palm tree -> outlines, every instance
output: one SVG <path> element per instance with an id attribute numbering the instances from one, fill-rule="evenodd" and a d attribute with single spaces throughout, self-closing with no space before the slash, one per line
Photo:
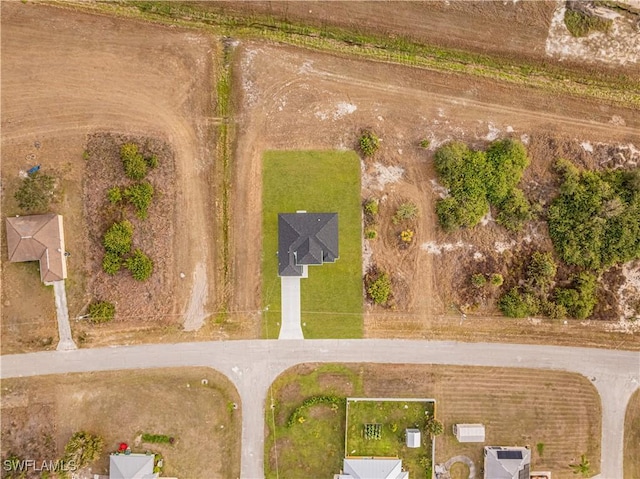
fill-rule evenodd
<path id="1" fill-rule="evenodd" d="M 569 466 L 573 471 L 574 474 L 579 474 L 583 477 L 588 477 L 591 475 L 590 464 L 589 460 L 587 459 L 585 454 L 581 454 L 581 459 L 579 463 L 571 464 Z"/>

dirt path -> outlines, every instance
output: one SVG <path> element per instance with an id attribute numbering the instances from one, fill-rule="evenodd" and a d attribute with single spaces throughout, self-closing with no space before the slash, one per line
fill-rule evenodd
<path id="1" fill-rule="evenodd" d="M 166 321 L 179 324 L 191 298 L 208 301 L 202 290 L 215 291 L 215 246 L 213 172 L 215 145 L 215 127 L 210 120 L 215 108 L 213 72 L 217 41 L 205 35 L 117 18 L 85 14 L 32 3 L 2 2 L 2 179 L 9 193 L 30 146 L 37 141 L 42 145 L 38 153 L 44 169 L 66 168 L 65 181 L 69 183 L 64 204 L 56 206 L 64 216 L 73 255 L 70 260 L 69 305 L 72 315 L 77 314 L 91 294 L 83 289 L 86 259 L 83 254 L 85 242 L 81 195 L 82 180 L 88 173 L 82 155 L 86 134 L 97 130 L 160 138 L 168 142 L 175 151 L 177 191 L 177 200 L 173 242 L 174 268 L 169 277 L 175 284 L 176 296 L 162 299 L 172 303 L 173 315 Z M 15 209 L 11 194 L 2 198 L 5 211 Z M 212 304 L 215 294 L 208 294 L 209 304 L 202 305 L 205 311 L 215 309 Z M 196 265 L 202 265 L 197 276 L 199 288 L 193 289 Z M 5 275 L 4 280 L 11 284 L 11 275 Z M 119 329 L 127 330 L 126 319 Z M 185 279 L 179 279 L 179 272 L 185 273 Z"/>

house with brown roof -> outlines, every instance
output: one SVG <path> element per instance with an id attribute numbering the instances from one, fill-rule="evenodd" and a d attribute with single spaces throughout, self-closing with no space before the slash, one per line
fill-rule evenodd
<path id="1" fill-rule="evenodd" d="M 10 217 L 6 218 L 6 225 L 8 258 L 10 262 L 39 261 L 41 280 L 46 284 L 67 279 L 67 271 L 63 223 L 62 215 L 50 214 Z"/>

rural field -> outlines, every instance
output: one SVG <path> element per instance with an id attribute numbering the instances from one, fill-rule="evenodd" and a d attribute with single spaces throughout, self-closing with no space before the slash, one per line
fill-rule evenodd
<path id="1" fill-rule="evenodd" d="M 590 321 L 502 318 L 495 301 L 521 280 L 520 274 L 532 252 L 552 250 L 547 222 L 540 213 L 519 232 L 507 232 L 490 213 L 477 227 L 446 233 L 438 226 L 435 208 L 444 193 L 434 168 L 435 151 L 452 139 L 483 150 L 494 140 L 509 138 L 524 143 L 530 163 L 519 186 L 533 205 L 542 209 L 559 191 L 560 179 L 552 167 L 560 157 L 586 169 L 631 168 L 640 161 L 640 121 L 636 85 L 637 63 L 630 60 L 618 66 L 590 65 L 547 56 L 546 33 L 557 18 L 556 3 L 528 2 L 498 7 L 496 3 L 406 4 L 396 14 L 410 19 L 407 40 L 388 24 L 390 4 L 373 4 L 375 14 L 356 35 L 375 46 L 381 35 L 393 42 L 380 49 L 349 43 L 345 33 L 371 4 L 337 3 L 334 12 L 322 3 L 302 4 L 262 3 L 240 6 L 189 3 L 87 4 L 65 9 L 31 3 L 5 2 L 3 6 L 2 207 L 9 216 L 20 212 L 13 197 L 21 173 L 36 163 L 58 180 L 60 200 L 51 207 L 66 218 L 70 273 L 67 285 L 71 318 L 83 315 L 92 300 L 110 300 L 116 304 L 116 321 L 98 326 L 72 321 L 73 338 L 83 346 L 146 342 L 264 337 L 263 293 L 273 279 L 262 276 L 262 214 L 262 208 L 264 151 L 355 150 L 363 128 L 372 130 L 382 140 L 375 155 L 361 159 L 360 201 L 377 200 L 380 210 L 373 226 L 376 238 L 363 241 L 361 272 L 387 271 L 392 281 L 393 301 L 386 307 L 364 301 L 363 336 L 531 342 L 640 349 L 637 327 L 640 263 L 636 261 L 598 273 L 598 302 Z M 91 215 L 104 206 L 104 169 L 88 143 L 96 134 L 160 145 L 168 160 L 149 180 L 166 189 L 155 210 L 166 213 L 147 220 L 148 236 L 138 238 L 158 267 L 150 282 L 136 286 L 124 275 L 106 279 L 101 271 L 100 230 L 108 223 Z M 3 353 L 55 347 L 55 316 L 50 290 L 38 283 L 34 265 L 2 264 Z M 288 35 L 286 25 L 259 28 L 263 19 L 289 18 L 314 24 L 305 35 Z M 472 274 L 504 276 L 504 286 L 477 290 L 471 283 Z M 417 216 L 401 226 L 392 221 L 400 204 L 415 204 Z M 430 52 L 432 60 L 417 63 L 414 41 L 438 43 Z M 564 266 L 558 270 L 558 285 L 567 285 L 575 270 Z M 221 10 L 245 15 L 245 19 L 206 16 Z M 333 336 L 310 322 L 312 337 Z M 317 44 L 316 29 L 336 38 Z M 428 9 L 429 21 L 419 23 L 416 9 Z M 485 43 L 478 35 L 485 30 L 500 31 Z M 424 66 L 420 69 L 388 63 L 384 59 Z M 412 231 L 408 243 L 398 240 L 407 228 Z M 456 24 L 441 46 L 436 40 Z M 79 9 L 96 10 L 101 14 L 80 13 Z M 456 47 L 475 52 L 470 57 Z"/>
<path id="2" fill-rule="evenodd" d="M 625 420 L 625 430 L 624 470 L 624 475 L 625 479 L 636 479 L 640 478 L 640 390 L 637 390 L 632 396 L 628 404 Z"/>
<path id="3" fill-rule="evenodd" d="M 280 315 L 280 279 L 277 274 L 277 255 L 273 254 L 278 248 L 278 213 L 291 213 L 302 210 L 309 212 L 337 212 L 339 225 L 339 258 L 335 263 L 309 268 L 309 276 L 301 281 L 301 296 L 302 328 L 305 338 L 362 338 L 361 234 L 360 219 L 360 167 L 358 158 L 353 152 L 293 151 L 281 152 L 267 151 L 263 160 L 263 228 L 262 299 L 265 312 L 265 337 L 278 338 Z"/>
<path id="4" fill-rule="evenodd" d="M 597 474 L 599 467 L 601 427 L 601 406 L 597 391 L 587 379 L 577 374 L 552 371 L 502 368 L 404 365 L 355 364 L 351 365 L 325 365 L 305 364 L 286 371 L 273 384 L 270 395 L 273 408 L 268 407 L 266 417 L 268 432 L 265 442 L 265 477 L 277 477 L 277 471 L 287 471 L 290 478 L 327 477 L 340 470 L 344 453 L 345 427 L 345 408 L 324 402 L 299 409 L 305 399 L 316 396 L 389 398 L 393 397 L 432 398 L 436 400 L 435 415 L 444 425 L 444 433 L 436 438 L 435 463 L 442 463 L 456 455 L 467 455 L 481 470 L 483 456 L 481 444 L 459 444 L 451 432 L 455 423 L 483 423 L 486 428 L 486 445 L 529 445 L 532 449 L 532 470 L 552 470 L 554 477 L 567 478 L 575 477 L 569 465 L 585 454 L 591 463 L 591 473 Z M 316 454 L 319 438 L 324 442 L 323 455 Z M 288 422 L 295 412 L 305 420 Z"/>
<path id="5" fill-rule="evenodd" d="M 104 438 L 104 450 L 100 457 L 91 467 L 91 473 L 108 474 L 109 453 L 115 452 L 121 442 L 127 443 L 134 452 L 150 452 L 162 454 L 164 461 L 163 477 L 222 478 L 238 477 L 240 469 L 240 433 L 241 415 L 240 408 L 234 410 L 234 403 L 239 405 L 239 397 L 235 389 L 224 376 L 208 368 L 182 368 L 147 371 L 107 372 L 3 380 L 1 385 L 2 405 L 2 457 L 6 458 L 12 453 L 20 455 L 29 450 L 30 458 L 39 462 L 63 456 L 65 445 L 73 433 L 83 430 Z M 172 444 L 151 443 L 143 441 L 142 434 L 163 435 L 175 438 Z M 224 461 L 212 460 L 212 457 L 225 457 Z"/>

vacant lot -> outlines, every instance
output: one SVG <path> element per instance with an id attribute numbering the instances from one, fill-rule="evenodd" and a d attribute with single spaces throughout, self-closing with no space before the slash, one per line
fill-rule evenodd
<path id="1" fill-rule="evenodd" d="M 624 473 L 625 479 L 640 479 L 640 389 L 633 394 L 628 404 L 625 420 L 625 427 Z"/>
<path id="2" fill-rule="evenodd" d="M 288 418 L 304 399 L 319 395 L 370 397 L 428 397 L 437 400 L 435 416 L 444 423 L 445 433 L 436 439 L 436 463 L 441 463 L 458 454 L 467 455 L 474 461 L 478 470 L 482 467 L 482 444 L 458 444 L 452 433 L 454 423 L 483 423 L 486 427 L 486 445 L 529 445 L 533 448 L 532 469 L 552 470 L 554 477 L 567 478 L 575 477 L 568 465 L 585 453 L 595 474 L 599 469 L 601 426 L 600 399 L 593 385 L 581 375 L 553 371 L 500 368 L 359 364 L 349 365 L 300 365 L 284 373 L 273 383 L 272 396 L 276 408 L 268 410 L 267 419 L 268 434 L 265 445 L 265 468 L 267 477 L 276 477 L 276 469 L 288 478 L 327 477 L 340 470 L 344 451 L 344 411 L 321 404 L 308 409 L 303 423 L 287 427 Z M 322 457 L 317 455 L 317 440 L 321 437 L 326 445 Z M 536 445 L 541 443 L 542 455 L 537 452 Z"/>
<path id="3" fill-rule="evenodd" d="M 168 311 L 159 322 L 146 317 L 124 317 L 107 333 L 103 330 L 99 338 L 90 331 L 85 333 L 88 345 L 98 341 L 117 342 L 146 340 L 145 335 L 157 336 L 159 331 L 176 331 L 186 317 L 190 299 L 194 294 L 205 312 L 215 310 L 215 241 L 213 171 L 215 144 L 215 127 L 211 120 L 215 110 L 214 75 L 217 41 L 208 35 L 119 18 L 84 14 L 34 3 L 2 2 L 2 209 L 6 216 L 21 213 L 13 199 L 19 180 L 19 173 L 36 164 L 42 164 L 42 171 L 56 176 L 61 182 L 62 200 L 50 208 L 64 216 L 67 249 L 70 253 L 67 287 L 71 318 L 80 315 L 94 296 L 87 274 L 95 258 L 90 257 L 87 219 L 84 215 L 84 181 L 92 172 L 83 156 L 89 134 L 98 131 L 155 139 L 168 144 L 173 152 L 176 190 L 175 213 L 168 218 L 177 234 L 164 239 L 157 248 L 165 250 L 162 244 L 170 244 L 169 251 L 157 251 L 161 255 L 170 255 L 173 263 L 160 280 L 172 295 L 155 298 L 137 294 L 112 298 L 117 303 L 163 301 Z M 34 268 L 2 262 L 3 353 L 38 348 L 56 334 L 53 298 L 40 284 Z M 102 191 L 90 191 L 89 195 L 103 195 Z"/>
<path id="4" fill-rule="evenodd" d="M 265 152 L 263 167 L 263 261 L 262 265 L 263 303 L 265 310 L 265 335 L 270 338 L 278 337 L 280 316 L 280 279 L 277 274 L 278 228 L 277 213 L 291 213 L 301 210 L 312 212 L 337 212 L 339 225 L 339 259 L 334 263 L 309 268 L 309 277 L 301 280 L 301 303 L 303 331 L 306 338 L 356 338 L 362 336 L 362 304 L 361 267 L 360 168 L 358 157 L 351 152 L 294 151 L 281 152 Z"/>
<path id="5" fill-rule="evenodd" d="M 108 454 L 116 450 L 120 442 L 127 442 L 134 452 L 152 451 L 163 455 L 165 467 L 162 475 L 193 478 L 234 478 L 239 476 L 240 464 L 240 409 L 233 409 L 233 403 L 239 404 L 239 397 L 233 386 L 222 375 L 208 368 L 194 368 L 98 373 L 2 380 L 2 459 L 13 453 L 23 458 L 31 458 L 37 461 L 52 460 L 61 457 L 66 443 L 72 434 L 79 430 L 86 430 L 104 437 L 105 451 L 91 469 L 94 473 L 107 474 L 109 460 Z M 151 444 L 140 441 L 142 433 L 167 435 L 175 438 L 174 444 Z M 225 457 L 224 461 L 212 460 L 212 457 Z M 201 383 L 205 378 L 209 384 Z"/>

